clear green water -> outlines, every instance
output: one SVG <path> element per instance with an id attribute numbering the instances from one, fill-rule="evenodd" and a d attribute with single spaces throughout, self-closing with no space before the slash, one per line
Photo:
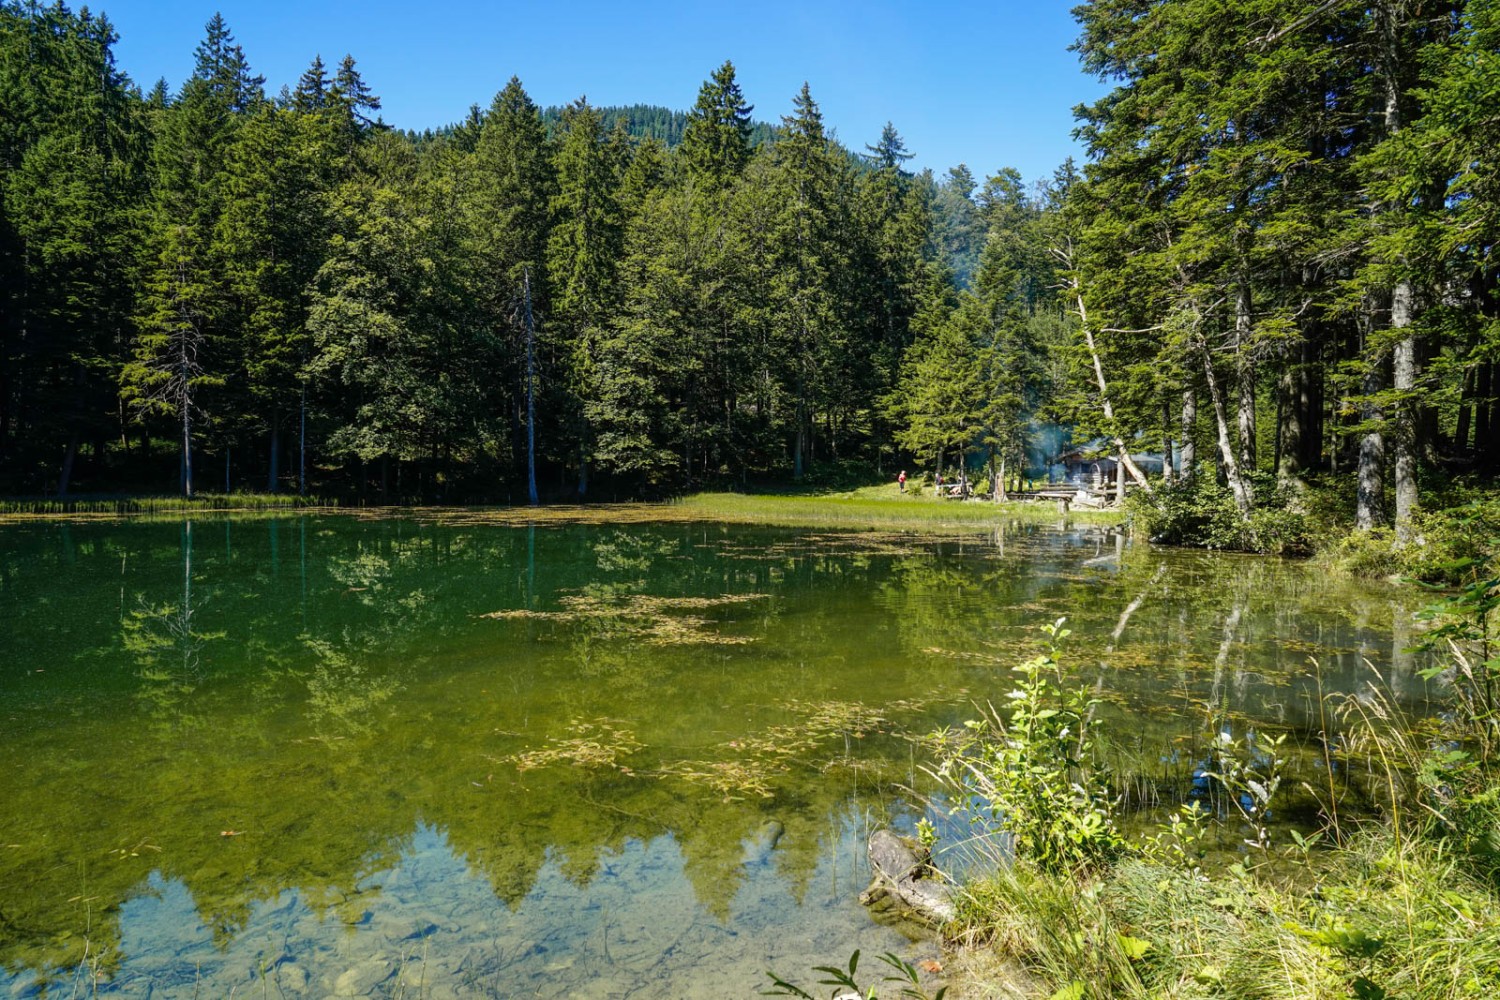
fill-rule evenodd
<path id="1" fill-rule="evenodd" d="M 906 736 L 974 716 L 974 703 L 1004 697 L 1009 665 L 1035 645 L 1035 624 L 1066 614 L 1075 633 L 1071 661 L 1113 704 L 1143 769 L 1170 772 L 1217 706 L 1235 726 L 1317 727 L 1316 692 L 1355 689 L 1373 662 L 1404 698 L 1422 700 L 1397 592 L 1335 583 L 1300 563 L 1132 548 L 1105 531 L 1014 524 L 962 537 L 823 532 L 702 523 L 501 523 L 309 517 L 9 525 L 0 534 L 0 996 L 396 996 L 715 997 L 755 995 L 767 967 L 791 976 L 859 949 L 922 958 L 934 947 L 874 922 L 855 900 L 867 877 L 862 843 L 875 825 L 912 823 L 921 752 Z"/>

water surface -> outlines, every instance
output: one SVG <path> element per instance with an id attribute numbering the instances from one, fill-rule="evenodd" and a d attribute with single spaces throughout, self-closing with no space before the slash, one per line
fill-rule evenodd
<path id="1" fill-rule="evenodd" d="M 349 515 L 48 523 L 0 526 L 0 990 L 15 995 L 702 997 L 754 995 L 768 967 L 792 977 L 858 949 L 920 958 L 934 947 L 872 920 L 855 899 L 868 878 L 862 843 L 876 825 L 913 823 L 921 751 L 909 737 L 961 721 L 1010 688 L 1008 666 L 1037 646 L 1036 624 L 1068 616 L 1072 667 L 1108 701 L 1143 760 L 1169 767 L 1176 748 L 1209 726 L 1318 728 L 1317 693 L 1355 689 L 1377 666 L 1405 699 L 1423 698 L 1397 592 L 1333 582 L 1302 563 L 1136 548 L 1104 529 L 1010 524 L 954 537 L 765 528 L 697 522 L 490 524 L 479 518 L 367 519 Z"/>

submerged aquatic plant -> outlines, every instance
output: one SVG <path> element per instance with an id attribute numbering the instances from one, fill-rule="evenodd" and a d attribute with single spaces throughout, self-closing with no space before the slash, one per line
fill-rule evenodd
<path id="1" fill-rule="evenodd" d="M 593 622 L 602 625 L 609 634 L 618 638 L 638 639 L 652 645 L 741 645 L 755 641 L 753 636 L 727 634 L 717 631 L 718 622 L 701 616 L 681 613 L 685 611 L 724 607 L 767 599 L 767 594 L 728 594 L 715 597 L 669 597 L 639 594 L 570 594 L 561 598 L 561 610 L 504 609 L 479 616 L 491 619 L 528 619 L 572 623 Z"/>
<path id="2" fill-rule="evenodd" d="M 515 754 L 507 758 L 521 772 L 563 763 L 586 769 L 612 769 L 627 773 L 631 770 L 620 762 L 644 747 L 631 731 L 616 726 L 608 720 L 600 719 L 595 721 L 573 720 L 567 728 L 570 736 L 550 739 L 546 746 Z"/>

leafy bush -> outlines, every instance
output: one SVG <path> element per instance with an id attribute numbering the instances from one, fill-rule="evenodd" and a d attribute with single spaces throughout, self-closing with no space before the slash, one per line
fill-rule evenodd
<path id="1" fill-rule="evenodd" d="M 1325 559 L 1342 571 L 1366 578 L 1402 577 L 1437 586 L 1460 587 L 1475 580 L 1487 562 L 1500 554 L 1500 498 L 1489 496 L 1469 499 L 1454 507 L 1419 508 L 1413 517 L 1412 542 L 1401 546 L 1393 529 L 1383 527 L 1340 534 L 1323 550 Z"/>
<path id="2" fill-rule="evenodd" d="M 998 713 L 965 723 L 965 731 L 940 739 L 944 754 L 935 774 L 958 785 L 966 801 L 980 801 L 988 815 L 971 817 L 974 822 L 1000 820 L 1013 841 L 1015 853 L 1047 872 L 1060 873 L 1096 867 L 1117 858 L 1126 843 L 1115 819 L 1117 800 L 1097 739 L 1101 721 L 1095 711 L 1097 703 L 1085 690 L 1064 689 L 1055 651 L 1069 633 L 1061 620 L 1042 627 L 1049 639 L 1048 652 L 1013 668 L 1019 680 L 1007 697 L 1009 718 Z"/>
<path id="3" fill-rule="evenodd" d="M 1200 476 L 1190 483 L 1162 484 L 1149 495 L 1139 491 L 1129 495 L 1126 501 L 1131 514 L 1153 540 L 1168 544 L 1236 551 L 1249 551 L 1282 554 L 1306 554 L 1312 550 L 1312 527 L 1293 493 L 1277 486 L 1272 477 L 1252 476 L 1256 503 L 1249 518 L 1242 517 L 1231 491 L 1208 476 Z"/>

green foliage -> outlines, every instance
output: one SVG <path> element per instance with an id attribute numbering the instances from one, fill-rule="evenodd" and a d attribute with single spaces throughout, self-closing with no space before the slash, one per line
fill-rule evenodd
<path id="1" fill-rule="evenodd" d="M 833 987 L 830 996 L 847 996 L 846 990 L 852 990 L 863 1000 L 878 1000 L 884 990 L 885 997 L 899 997 L 905 1000 L 942 1000 L 948 990 L 945 986 L 930 994 L 921 987 L 917 970 L 892 952 L 878 957 L 894 973 L 884 975 L 879 982 L 861 989 L 857 975 L 860 953 L 857 949 L 851 955 L 846 968 L 834 966 L 817 966 L 814 970 L 824 974 L 826 978 L 819 980 L 819 984 Z M 803 1000 L 816 1000 L 815 996 L 767 971 L 772 987 L 762 991 L 760 995 L 797 997 Z M 893 993 L 881 984 L 897 984 L 900 992 Z"/>
<path id="2" fill-rule="evenodd" d="M 1364 531 L 1330 530 L 1336 540 L 1324 546 L 1322 556 L 1333 566 L 1355 575 L 1373 578 L 1397 576 L 1440 587 L 1467 587 L 1485 574 L 1500 550 L 1500 502 L 1483 490 L 1474 495 L 1464 489 L 1444 504 L 1435 502 L 1414 514 L 1413 527 L 1414 544 L 1403 544 L 1394 530 L 1379 527 Z"/>
<path id="3" fill-rule="evenodd" d="M 1255 733 L 1249 741 L 1218 740 L 1204 769 L 1232 804 L 1227 822 L 1250 831 L 1246 857 L 1228 866 L 1207 867 L 1199 847 L 1212 820 L 1195 802 L 1180 810 L 1153 837 L 1112 843 L 1103 863 L 1074 854 L 1075 865 L 1058 865 L 1058 839 L 1017 833 L 1015 857 L 966 884 L 962 916 L 969 928 L 1032 978 L 1034 991 L 1077 998 L 1250 996 L 1284 998 L 1487 996 L 1500 989 L 1500 919 L 1500 777 L 1494 770 L 1493 714 L 1482 696 L 1461 692 L 1436 733 L 1408 735 L 1388 694 L 1375 689 L 1349 701 L 1349 752 L 1382 764 L 1388 778 L 1390 825 L 1343 835 L 1337 846 L 1291 831 L 1291 845 L 1273 844 L 1268 821 L 1282 783 L 1281 738 Z M 967 759 L 1006 759 L 1009 774 L 1053 773 L 1055 783 L 1067 782 L 1058 765 L 1070 761 L 1049 742 L 1029 744 L 1015 725 L 990 738 L 1005 745 L 997 751 L 966 750 Z M 1493 592 L 1487 598 L 1457 596 L 1432 609 L 1441 639 L 1471 644 L 1479 640 Z M 1003 823 L 1031 831 L 1025 786 L 1008 776 L 986 785 Z M 1478 675 L 1456 650 L 1445 667 L 1472 681 Z M 1109 816 L 1097 799 L 1081 807 Z M 1026 715 L 1040 714 L 1022 697 Z"/>
<path id="4" fill-rule="evenodd" d="M 1049 651 L 1012 669 L 1017 675 L 1016 687 L 1008 693 L 1005 713 L 966 723 L 964 733 L 942 735 L 936 773 L 963 791 L 966 801 L 981 801 L 984 814 L 971 817 L 973 823 L 999 822 L 1012 840 L 1015 855 L 1047 873 L 1080 872 L 1106 865 L 1120 855 L 1127 844 L 1115 817 L 1118 803 L 1100 748 L 1101 722 L 1095 710 L 1098 703 L 1087 692 L 1064 687 L 1056 651 L 1069 632 L 1060 621 L 1042 627 L 1049 640 Z"/>
<path id="5" fill-rule="evenodd" d="M 545 482 L 582 494 L 593 469 L 624 494 L 812 475 L 830 463 L 876 468 L 989 464 L 992 482 L 1054 458 L 1055 429 L 1136 452 L 1185 443 L 1216 452 L 1236 513 L 1220 491 L 1159 501 L 1161 536 L 1214 547 L 1300 553 L 1314 530 L 1298 500 L 1318 470 L 1371 528 L 1384 518 L 1384 472 L 1395 472 L 1397 571 L 1435 582 L 1468 553 L 1437 498 L 1411 504 L 1416 475 L 1499 468 L 1494 260 L 1500 215 L 1486 155 L 1495 145 L 1495 0 L 1459 0 L 1434 15 L 1410 6 L 1180 0 L 1170 4 L 1081 3 L 1078 54 L 1114 88 L 1077 112 L 1090 160 L 1031 186 L 1015 170 L 910 172 L 907 142 L 889 121 L 868 145 L 840 146 L 805 86 L 776 130 L 756 121 L 730 62 L 711 72 L 689 113 L 647 106 L 538 108 L 516 79 L 454 126 L 417 135 L 391 132 L 352 55 L 326 66 L 320 58 L 275 99 L 220 15 L 208 22 L 188 80 L 142 93 L 114 66 L 109 21 L 59 5 L 0 3 L 0 447 L 3 488 L 67 493 L 76 463 L 91 485 L 142 475 L 169 480 L 173 463 L 154 461 L 152 441 L 173 440 L 183 468 L 223 460 L 231 480 L 280 488 L 291 433 L 317 489 L 366 496 L 377 474 L 411 497 L 516 498 L 533 438 Z M 1370 538 L 1343 558 L 1369 572 L 1383 561 Z"/>
<path id="6" fill-rule="evenodd" d="M 1297 508 L 1296 496 L 1269 479 L 1261 478 L 1256 483 L 1256 502 L 1249 518 L 1242 513 L 1231 490 L 1204 475 L 1187 483 L 1161 484 L 1149 494 L 1139 491 L 1128 495 L 1127 508 L 1148 537 L 1161 543 L 1225 550 L 1300 555 L 1312 552 L 1314 531 L 1306 515 Z"/>

